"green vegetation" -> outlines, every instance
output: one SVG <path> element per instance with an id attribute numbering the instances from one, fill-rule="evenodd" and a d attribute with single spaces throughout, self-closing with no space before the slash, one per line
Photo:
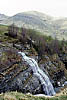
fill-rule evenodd
<path id="1" fill-rule="evenodd" d="M 62 94 L 62 96 L 48 97 L 44 96 L 46 97 L 40 97 L 34 96 L 30 94 L 24 94 L 16 92 L 12 92 L 8 93 L 2 94 L 0 96 L 0 100 L 67 100 L 67 96 L 65 95 L 64 97 Z"/>
<path id="2" fill-rule="evenodd" d="M 5 41 L 10 40 L 14 41 L 13 40 L 17 39 L 24 44 L 29 41 L 28 40 L 29 38 L 30 42 L 29 40 L 30 46 L 33 45 L 35 49 L 38 53 L 40 56 L 44 55 L 45 52 L 51 55 L 52 54 L 58 53 L 58 54 L 67 52 L 67 40 L 66 42 L 63 38 L 63 40 L 59 40 L 56 38 L 54 39 L 50 36 L 43 35 L 42 33 L 32 29 L 21 28 L 17 28 L 19 27 L 13 25 L 9 26 L 9 27 L 4 25 L 0 25 L 0 35 L 3 37 L 0 37 L 1 38 L 3 39 L 0 39 L 0 40 L 4 41 L 3 40 Z M 5 34 L 6 32 L 9 37 L 5 36 L 4 32 Z M 30 43 L 33 41 L 34 41 L 34 44 Z M 41 54 L 42 55 L 39 54 L 40 52 Z"/>
<path id="3" fill-rule="evenodd" d="M 8 26 L 4 25 L 0 25 L 0 35 L 3 35 L 4 32 L 7 32 Z"/>
<path id="4" fill-rule="evenodd" d="M 28 34 L 27 35 L 31 38 L 31 42 L 33 39 L 35 43 L 34 47 L 38 53 L 40 57 L 41 55 L 41 57 L 46 53 L 50 55 L 54 54 L 58 54 L 58 55 L 62 53 L 66 53 L 67 51 L 67 40 L 66 42 L 63 38 L 63 40 L 59 40 L 56 38 L 54 39 L 50 36 L 46 36 L 42 34 L 41 33 L 34 30 L 29 29 L 28 31 L 27 29 Z"/>

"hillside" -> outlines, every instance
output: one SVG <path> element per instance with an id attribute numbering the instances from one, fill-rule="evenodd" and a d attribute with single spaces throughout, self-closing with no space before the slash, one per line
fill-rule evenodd
<path id="1" fill-rule="evenodd" d="M 13 23 L 14 23 L 18 26 L 20 27 L 23 26 L 29 28 L 36 29 L 41 32 L 43 32 L 48 35 L 49 33 L 50 35 L 52 31 L 53 31 L 51 26 L 50 23 L 51 25 L 50 19 L 51 21 L 51 18 L 43 14 L 36 12 L 25 12 L 23 13 L 19 13 L 13 16 L 8 18 L 8 19 L 2 21 L 1 24 L 4 24 L 9 25 Z"/>
<path id="2" fill-rule="evenodd" d="M 0 21 L 2 21 L 6 19 L 7 18 L 9 17 L 3 14 L 0 14 Z"/>
<path id="3" fill-rule="evenodd" d="M 61 38 L 65 38 L 63 39 L 67 40 L 67 18 L 62 18 L 64 19 L 58 19 L 54 21 L 53 22 L 53 26 L 56 33 L 57 37 L 61 39 Z"/>
<path id="4" fill-rule="evenodd" d="M 20 28 L 16 27 L 14 24 L 10 26 L 0 25 L 0 94 L 0 100 L 67 100 L 67 89 L 65 88 L 67 84 L 67 42 L 63 40 L 64 41 L 61 41 L 54 39 L 49 36 L 43 35 L 41 35 L 41 33 L 35 30 L 23 28 Z M 44 97 L 43 97 L 35 96 L 40 94 L 43 96 L 44 93 Z M 51 83 L 53 87 L 53 90 L 50 84 L 48 83 Z M 23 55 L 20 55 L 19 52 L 23 53 Z M 52 90 L 56 91 L 54 92 L 52 94 Z M 27 59 L 24 59 L 24 55 L 25 57 Z M 51 20 L 50 18 L 49 22 Z M 48 91 L 51 90 L 51 92 Z M 52 95 L 56 94 L 55 95 L 55 96 Z M 44 76 L 45 75 L 47 76 Z M 47 97 L 48 96 L 50 97 Z"/>
<path id="5" fill-rule="evenodd" d="M 0 24 L 7 25 L 13 24 L 13 23 L 20 27 L 24 26 L 25 27 L 29 29 L 29 28 L 34 29 L 39 31 L 43 34 L 52 36 L 53 38 L 57 37 L 59 39 L 63 39 L 63 37 L 66 41 L 67 39 L 67 32 L 66 34 L 67 30 L 67 23 L 66 25 L 67 19 L 66 18 L 60 19 L 56 19 L 52 17 L 42 13 L 34 11 L 31 11 L 27 12 L 19 13 L 13 16 L 9 17 L 7 17 L 7 18 L 2 20 L 0 23 Z"/>
<path id="6" fill-rule="evenodd" d="M 16 91 L 16 90 L 23 93 L 27 93 L 29 92 L 33 94 L 37 94 L 44 93 L 43 88 L 42 90 L 43 85 L 41 83 L 38 79 L 33 73 L 32 68 L 31 70 L 30 65 L 34 65 L 34 67 L 31 67 L 36 69 L 34 63 L 29 65 L 30 64 L 23 60 L 22 60 L 21 56 L 19 56 L 18 52 L 23 51 L 27 56 L 27 58 L 30 57 L 30 59 L 33 58 L 36 60 L 39 66 L 49 77 L 54 87 L 56 92 L 57 92 L 61 89 L 59 89 L 59 83 L 57 82 L 60 82 L 60 88 L 62 87 L 67 83 L 65 83 L 67 80 L 67 42 L 65 41 L 61 41 L 55 40 L 50 37 L 49 37 L 42 35 L 35 30 L 36 31 L 29 29 L 30 30 L 23 28 L 24 29 L 19 29 L 13 25 L 14 26 L 8 27 L 3 25 L 3 27 L 1 24 L 0 29 L 1 29 L 0 36 L 0 84 L 0 92 L 12 91 Z M 10 28 L 11 29 L 7 31 L 8 28 Z M 17 35 L 16 32 L 16 28 L 17 30 Z M 34 32 L 34 36 L 33 34 Z M 29 63 L 29 60 L 28 61 Z"/>

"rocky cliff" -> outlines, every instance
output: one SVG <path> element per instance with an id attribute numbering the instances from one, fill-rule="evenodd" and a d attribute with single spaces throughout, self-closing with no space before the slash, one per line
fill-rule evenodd
<path id="1" fill-rule="evenodd" d="M 33 94 L 37 94 L 40 93 L 38 94 L 44 93 L 40 82 L 33 74 L 32 69 L 31 71 L 30 67 L 22 58 L 18 53 L 20 51 L 25 52 L 27 55 L 28 56 L 35 59 L 37 61 L 41 69 L 47 74 L 55 89 L 56 92 L 58 90 L 55 88 L 62 87 L 64 83 L 67 79 L 67 66 L 65 62 L 67 62 L 66 56 L 65 55 L 67 54 L 60 54 L 62 55 L 55 54 L 51 54 L 53 55 L 47 54 L 45 53 L 43 57 L 43 59 L 42 59 L 38 62 L 38 54 L 33 46 L 31 48 L 30 45 L 27 41 L 25 45 L 23 42 L 21 42 L 19 38 L 14 38 L 7 36 L 4 35 L 0 37 L 0 94 L 1 92 L 12 91 L 16 91 L 16 90 L 20 92 L 27 93 L 29 92 Z"/>
<path id="2" fill-rule="evenodd" d="M 27 64 L 23 61 L 22 60 L 21 56 L 18 55 L 18 50 L 13 47 L 4 47 L 1 43 L 0 52 L 0 92 L 12 91 L 16 91 L 16 90 L 24 93 L 28 93 L 29 92 L 34 94 L 43 93 L 42 87 L 40 82 L 39 81 L 37 77 L 36 79 L 35 75 L 34 77 L 32 71 L 29 66 L 28 64 Z M 59 86 L 63 86 L 62 85 L 65 81 L 67 78 L 67 72 L 65 68 L 65 66 L 62 62 L 57 55 L 52 55 L 54 56 L 50 57 L 47 55 L 45 55 L 44 60 L 45 61 L 42 61 L 39 63 L 40 67 L 49 77 L 52 83 L 55 88 Z M 30 56 L 36 58 L 35 55 L 34 56 Z M 32 53 L 31 55 L 33 55 Z"/>

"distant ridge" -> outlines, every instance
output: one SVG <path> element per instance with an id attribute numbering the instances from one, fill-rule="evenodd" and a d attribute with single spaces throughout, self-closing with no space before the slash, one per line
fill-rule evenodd
<path id="1" fill-rule="evenodd" d="M 25 26 L 23 27 L 34 29 L 39 31 L 43 34 L 52 36 L 53 38 L 57 37 L 59 39 L 63 39 L 63 37 L 66 41 L 67 39 L 67 18 L 60 19 L 56 19 L 52 17 L 47 15 L 40 12 L 34 11 L 28 11 L 30 12 L 25 12 L 19 13 L 13 16 L 9 17 L 4 15 L 5 14 L 0 14 L 0 24 L 7 25 L 13 24 L 13 23 L 20 27 Z"/>
<path id="2" fill-rule="evenodd" d="M 0 20 L 4 20 L 5 19 L 9 17 L 5 15 L 0 13 Z"/>

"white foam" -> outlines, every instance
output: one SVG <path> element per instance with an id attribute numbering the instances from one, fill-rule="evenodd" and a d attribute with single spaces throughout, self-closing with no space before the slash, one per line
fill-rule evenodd
<path id="1" fill-rule="evenodd" d="M 32 70 L 34 75 L 36 76 L 34 77 L 37 77 L 41 83 L 41 84 L 43 88 L 44 94 L 49 95 L 47 96 L 55 95 L 55 92 L 52 84 L 49 79 L 49 77 L 45 74 L 46 73 L 42 71 L 39 67 L 36 61 L 32 58 L 26 56 L 25 53 L 21 52 L 18 53 L 21 54 L 23 59 L 24 59 L 24 62 L 25 60 L 28 65 L 29 63 L 29 67 L 30 66 Z M 42 93 L 42 95 L 43 95 L 43 94 Z"/>

